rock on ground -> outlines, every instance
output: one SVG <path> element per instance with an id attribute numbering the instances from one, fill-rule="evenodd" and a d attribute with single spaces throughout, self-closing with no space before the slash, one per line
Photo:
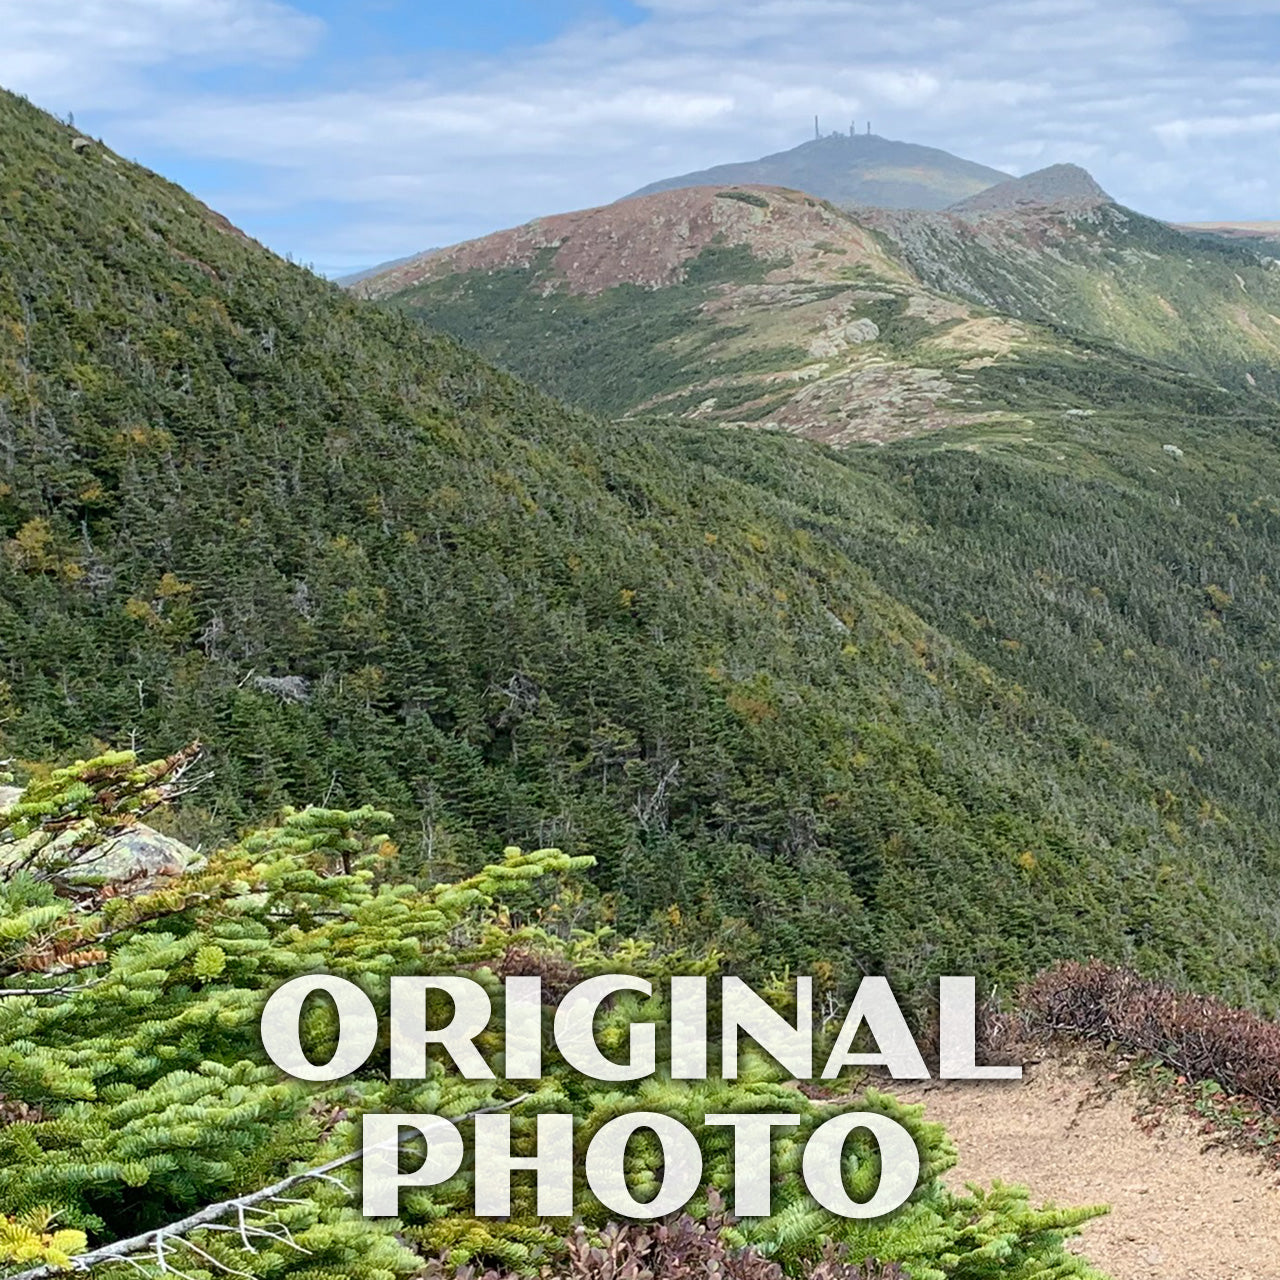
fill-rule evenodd
<path id="1" fill-rule="evenodd" d="M 198 856 L 189 846 L 142 823 L 137 823 L 129 830 L 104 842 L 59 875 L 68 883 L 83 886 L 108 884 L 127 885 L 136 890 L 152 887 L 162 879 L 179 875 L 194 866 Z M 0 876 L 5 868 L 26 861 L 33 837 L 19 841 L 0 842 Z M 40 861 L 48 865 L 55 864 L 61 851 L 73 844 L 78 828 L 72 828 L 58 837 L 41 851 Z M 22 794 L 22 788 L 2 786 L 0 790 L 0 814 L 5 813 Z"/>

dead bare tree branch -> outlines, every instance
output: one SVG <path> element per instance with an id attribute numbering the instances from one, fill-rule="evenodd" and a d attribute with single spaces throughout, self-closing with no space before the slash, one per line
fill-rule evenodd
<path id="1" fill-rule="evenodd" d="M 239 1235 L 248 1251 L 257 1252 L 250 1240 L 263 1237 L 303 1252 L 284 1223 L 247 1224 L 243 1214 L 266 1201 L 298 1202 L 288 1200 L 283 1193 L 304 1182 L 319 1180 L 341 1183 L 331 1176 L 334 1171 L 362 1159 L 367 1152 L 378 1148 L 359 1148 L 313 1169 L 288 1176 L 260 1190 L 209 1205 L 175 1222 L 73 1257 L 71 1261 L 73 1271 L 84 1273 L 101 1264 L 123 1262 L 138 1267 L 130 1255 L 153 1249 L 160 1273 L 180 1277 L 185 1275 L 168 1261 L 165 1245 L 170 1242 L 186 1244 L 220 1270 L 232 1275 L 245 1274 L 215 1260 L 211 1256 L 181 1237 L 198 1229 L 232 1231 Z M 2 1278 L 6 1280 L 48 1280 L 69 1274 L 64 1268 L 41 1266 Z M 451 1118 L 453 1123 L 460 1123 L 475 1116 L 510 1109 L 531 1096 L 526 1093 L 512 1099 Z M 217 1223 L 219 1219 L 233 1212 L 237 1214 L 238 1225 L 234 1227 Z"/>

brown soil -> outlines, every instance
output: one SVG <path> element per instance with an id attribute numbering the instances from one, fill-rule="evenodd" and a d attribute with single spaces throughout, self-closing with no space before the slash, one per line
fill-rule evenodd
<path id="1" fill-rule="evenodd" d="M 1109 1203 L 1112 1213 L 1086 1224 L 1077 1246 L 1098 1268 L 1121 1280 L 1280 1280 L 1280 1177 L 1260 1160 L 1245 1153 L 1214 1146 L 1191 1116 L 1170 1116 L 1149 1133 L 1139 1126 L 1137 1094 L 1110 1082 L 1085 1061 L 1046 1060 L 1027 1067 L 1022 1082 L 934 1082 L 892 1089 L 902 1100 L 925 1103 L 928 1116 L 943 1123 L 959 1147 L 960 1163 L 947 1177 L 956 1185 L 1002 1181 L 1030 1186 L 1036 1200 L 1073 1205 Z"/>

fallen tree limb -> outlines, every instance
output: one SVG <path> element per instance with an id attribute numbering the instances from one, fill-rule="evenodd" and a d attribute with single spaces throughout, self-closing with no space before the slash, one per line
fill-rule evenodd
<path id="1" fill-rule="evenodd" d="M 268 1201 L 281 1199 L 285 1193 L 302 1183 L 315 1180 L 338 1181 L 331 1176 L 336 1170 L 362 1159 L 371 1148 L 363 1147 L 312 1169 L 288 1176 L 260 1190 L 211 1204 L 177 1221 L 72 1257 L 72 1272 L 86 1272 L 98 1265 L 115 1262 L 125 1262 L 138 1267 L 131 1256 L 151 1249 L 162 1274 L 184 1275 L 168 1262 L 165 1252 L 166 1242 L 183 1242 L 210 1261 L 210 1256 L 181 1238 L 188 1233 L 201 1228 L 236 1231 L 250 1252 L 256 1251 L 250 1240 L 266 1238 L 305 1252 L 292 1238 L 284 1223 L 246 1223 L 244 1212 Z M 48 1280 L 69 1274 L 66 1269 L 50 1266 L 41 1266 L 1 1278 L 5 1280 Z M 510 1109 L 531 1096 L 527 1093 L 507 1101 L 451 1118 L 453 1123 L 460 1123 L 475 1116 Z M 218 1220 L 231 1213 L 237 1214 L 238 1225 L 234 1227 L 219 1226 Z M 245 1275 L 221 1264 L 216 1265 L 230 1274 Z"/>

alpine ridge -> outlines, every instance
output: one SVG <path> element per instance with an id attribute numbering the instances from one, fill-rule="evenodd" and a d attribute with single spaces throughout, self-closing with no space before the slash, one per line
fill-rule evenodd
<path id="1" fill-rule="evenodd" d="M 766 187 L 680 188 L 534 222 L 420 258 L 360 281 L 356 291 L 414 311 L 564 397 L 616 415 L 671 414 L 730 425 L 769 427 L 836 444 L 877 441 L 1015 414 L 1040 393 L 1021 367 L 1047 355 L 1080 362 L 1092 340 L 1111 344 L 1109 363 L 1152 359 L 1249 394 L 1280 395 L 1280 272 L 1247 244 L 1187 235 L 1112 203 L 1084 170 L 1059 166 L 978 195 L 979 203 L 937 212 L 841 208 L 802 192 Z M 593 371 L 607 364 L 614 376 L 600 381 Z"/>
<path id="2" fill-rule="evenodd" d="M 864 205 L 931 210 L 939 209 L 1009 178 L 1007 174 L 935 148 L 852 132 L 832 133 L 753 161 L 729 163 L 648 184 L 632 194 L 631 198 L 684 187 L 740 185 L 767 185 L 794 188 L 840 205 Z"/>
<path id="3" fill-rule="evenodd" d="M 355 291 L 434 314 L 468 340 L 479 342 L 500 359 L 520 349 L 528 357 L 579 348 L 572 370 L 547 385 L 601 409 L 629 414 L 670 413 L 712 422 L 771 426 L 831 443 L 879 439 L 974 421 L 984 412 L 998 417 L 1005 401 L 982 396 L 975 372 L 1051 340 L 1029 326 L 986 315 L 918 284 L 873 231 L 829 202 L 783 188 L 680 188 L 572 214 L 553 216 L 433 255 L 362 281 Z M 591 379 L 602 364 L 613 368 L 613 378 L 599 387 L 610 399 L 582 397 L 573 378 Z M 470 299 L 478 326 L 492 319 L 488 332 L 460 326 Z M 539 337 L 520 323 L 526 309 Z M 505 310 L 496 302 L 495 290 L 510 296 Z"/>

